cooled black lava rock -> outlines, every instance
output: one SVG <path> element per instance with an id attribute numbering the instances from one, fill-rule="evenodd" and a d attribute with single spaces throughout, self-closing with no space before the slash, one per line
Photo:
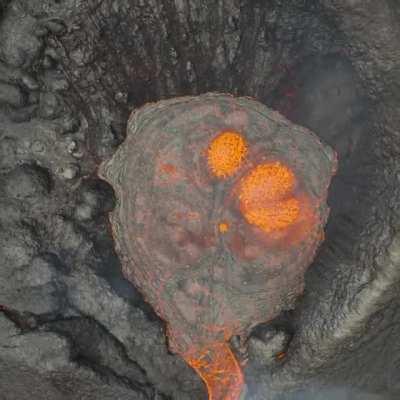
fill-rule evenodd
<path id="1" fill-rule="evenodd" d="M 90 318 L 94 338 L 104 334 L 121 346 L 100 346 L 102 354 L 90 353 L 90 359 L 76 349 L 85 347 L 85 339 L 78 346 L 73 335 L 64 341 L 67 330 L 38 340 L 35 334 L 18 336 L 24 343 L 17 351 L 10 351 L 20 330 L 10 322 L 11 313 L 1 315 L 0 388 L 5 400 L 31 398 L 69 399 L 92 393 L 93 398 L 147 398 L 200 399 L 206 392 L 191 370 L 167 352 L 162 324 L 122 275 L 120 263 L 112 248 L 112 238 L 104 225 L 103 206 L 79 197 L 80 182 L 96 174 L 96 163 L 112 154 L 125 135 L 126 122 L 131 108 L 169 97 L 219 91 L 254 97 L 281 112 L 295 122 L 312 129 L 335 148 L 341 157 L 329 200 L 332 211 L 323 248 L 306 278 L 305 296 L 285 322 L 292 337 L 285 358 L 267 368 L 265 363 L 248 376 L 250 399 L 398 399 L 400 391 L 399 306 L 398 230 L 400 225 L 399 162 L 400 90 L 399 3 L 392 0 L 373 1 L 327 0 L 318 1 L 272 0 L 267 2 L 226 0 L 185 1 L 61 0 L 0 0 L 0 80 L 2 89 L 0 107 L 0 181 L 6 183 L 8 174 L 25 164 L 43 167 L 50 176 L 50 193 L 46 185 L 24 184 L 24 190 L 0 185 L 0 250 L 10 263 L 0 259 L 0 305 L 12 310 L 12 304 L 2 304 L 1 298 L 17 299 L 8 277 L 17 270 L 31 269 L 33 260 L 50 253 L 58 256 L 68 273 L 64 274 L 54 267 L 51 281 L 67 285 L 61 310 L 48 303 L 35 311 L 57 310 L 46 315 L 68 325 L 68 318 Z M 117 347 L 146 372 L 148 392 L 133 378 L 126 380 L 130 368 L 101 360 L 114 358 Z M 56 371 L 46 370 L 46 358 L 29 353 L 34 344 L 46 355 L 46 348 L 57 359 L 77 356 L 77 362 L 60 364 Z M 42 314 L 31 316 L 35 324 L 24 324 L 25 313 L 16 310 L 13 318 L 31 329 L 44 329 Z M 80 170 L 71 180 L 61 176 L 72 164 Z M 87 207 L 81 220 L 74 214 L 77 204 Z M 249 354 L 248 371 L 261 353 Z M 70 322 L 78 331 L 89 325 Z M 20 308 L 30 307 L 27 296 Z M 67 341 L 75 351 L 68 354 Z"/>
<path id="2" fill-rule="evenodd" d="M 283 359 L 287 350 L 290 339 L 291 338 L 289 333 L 282 329 L 273 328 L 269 328 L 260 335 L 250 337 L 248 344 L 248 348 L 249 358 L 255 361 L 258 365 L 260 367 L 272 366 Z"/>
<path id="3" fill-rule="evenodd" d="M 38 57 L 44 43 L 35 35 L 35 29 L 37 22 L 33 16 L 25 13 L 23 3 L 19 3 L 15 1 L 8 6 L 6 13 L 6 17 L 0 23 L 0 35 L 2 39 L 0 43 L 0 58 L 6 63 L 15 67 L 28 67 Z"/>
<path id="4" fill-rule="evenodd" d="M 24 103 L 24 99 L 25 101 L 23 94 L 19 88 L 12 85 L 4 84 L 0 83 L 0 104 L 7 104 L 14 107 L 21 107 Z"/>
<path id="5" fill-rule="evenodd" d="M 5 292 L 7 296 L 0 298 L 0 303 L 12 305 L 12 309 L 39 315 L 59 312 L 65 303 L 65 286 L 59 278 L 58 280 L 61 263 L 54 255 L 35 256 L 30 263 L 14 271 L 9 280 Z"/>
<path id="6" fill-rule="evenodd" d="M 97 216 L 108 212 L 112 210 L 114 206 L 114 196 L 111 187 L 102 180 L 88 180 L 81 185 L 78 196 L 78 203 L 75 212 L 75 217 L 77 220 L 84 221 L 92 219 Z"/>
<path id="7" fill-rule="evenodd" d="M 3 185 L 5 196 L 15 200 L 34 201 L 41 197 L 48 195 L 51 188 L 51 181 L 48 172 L 43 168 L 33 165 L 23 165 L 16 168 L 6 175 Z"/>
<path id="8" fill-rule="evenodd" d="M 3 225 L 0 232 L 2 245 L 0 249 L 1 253 L 1 258 L 3 265 L 2 272 L 5 273 L 4 269 L 6 268 L 10 271 L 23 266 L 29 264 L 33 257 L 40 248 L 32 228 L 28 226 L 14 224 L 13 227 Z"/>

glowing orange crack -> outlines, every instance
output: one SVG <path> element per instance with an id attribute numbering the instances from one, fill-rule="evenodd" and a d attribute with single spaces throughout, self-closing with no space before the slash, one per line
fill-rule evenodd
<path id="1" fill-rule="evenodd" d="M 234 174 L 238 169 L 242 163 L 247 153 L 247 145 L 243 136 L 238 133 L 230 131 L 224 131 L 212 140 L 208 148 L 208 165 L 212 173 L 219 178 L 225 178 Z"/>

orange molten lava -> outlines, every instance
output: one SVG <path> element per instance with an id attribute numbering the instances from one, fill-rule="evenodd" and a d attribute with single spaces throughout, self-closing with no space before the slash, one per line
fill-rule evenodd
<path id="1" fill-rule="evenodd" d="M 276 161 L 257 165 L 242 181 L 241 184 L 239 196 L 240 201 L 245 205 L 252 207 L 259 205 L 269 200 L 279 200 L 288 193 L 293 190 L 295 183 L 295 178 L 293 172 L 287 167 L 280 162 Z"/>
<path id="2" fill-rule="evenodd" d="M 247 153 L 247 145 L 245 140 L 239 133 L 228 131 L 226 131 L 221 133 L 213 139 L 208 148 L 208 165 L 212 173 L 219 178 L 225 178 L 234 174 L 238 169 L 242 163 Z"/>
<path id="3" fill-rule="evenodd" d="M 219 222 L 218 228 L 221 233 L 226 233 L 229 229 L 229 224 L 226 222 L 221 222 L 220 224 Z"/>
<path id="4" fill-rule="evenodd" d="M 271 232 L 277 230 L 283 229 L 294 223 L 298 218 L 300 209 L 298 200 L 293 198 L 284 201 L 280 201 L 275 204 L 268 206 L 261 206 L 254 208 L 250 208 L 244 211 L 244 216 L 249 223 L 257 226 L 266 232 Z"/>
<path id="5" fill-rule="evenodd" d="M 300 208 L 299 201 L 292 196 L 289 196 L 294 189 L 296 181 L 293 172 L 286 166 L 279 162 L 270 162 L 258 165 L 246 176 L 242 179 L 239 189 L 239 198 L 241 211 L 248 223 L 257 226 L 267 233 L 286 228 L 296 222 L 300 213 Z"/>
<path id="6" fill-rule="evenodd" d="M 209 400 L 238 400 L 242 392 L 244 384 L 244 378 L 240 367 L 228 344 L 224 342 L 220 343 L 216 342 L 209 345 L 199 350 L 196 350 L 185 355 L 184 357 L 188 364 L 192 366 L 201 377 L 205 383 L 207 387 L 209 395 Z"/>

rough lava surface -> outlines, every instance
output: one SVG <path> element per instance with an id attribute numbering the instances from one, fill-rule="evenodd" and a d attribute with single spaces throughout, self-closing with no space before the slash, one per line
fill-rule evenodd
<path id="1" fill-rule="evenodd" d="M 112 188 L 95 176 L 98 165 L 113 154 L 125 136 L 130 111 L 152 101 L 214 91 L 252 97 L 285 115 L 290 121 L 310 129 L 338 153 L 339 167 L 329 192 L 328 203 L 331 210 L 326 229 L 326 238 L 306 275 L 304 293 L 293 310 L 284 312 L 272 321 L 253 328 L 245 347 L 237 336 L 230 341 L 238 356 L 249 359 L 245 370 L 249 400 L 398 399 L 400 394 L 399 299 L 400 277 L 400 174 L 400 97 L 399 1 L 322 0 L 318 1 L 278 0 L 173 0 L 0 0 L 0 396 L 7 400 L 56 399 L 206 399 L 206 388 L 190 367 L 167 349 L 165 326 L 124 276 L 106 218 L 116 203 Z"/>
<path id="2" fill-rule="evenodd" d="M 116 189 L 117 205 L 111 216 L 111 224 L 126 278 L 138 287 L 160 317 L 166 321 L 170 348 L 195 367 L 208 348 L 209 375 L 216 374 L 213 385 L 208 378 L 208 385 L 213 399 L 234 399 L 238 398 L 222 391 L 230 392 L 228 376 L 240 373 L 227 361 L 223 366 L 212 349 L 215 345 L 227 342 L 236 334 L 245 342 L 254 325 L 271 320 L 284 310 L 292 308 L 296 297 L 303 292 L 304 274 L 324 236 L 323 231 L 328 215 L 326 200 L 330 181 L 337 168 L 336 154 L 312 133 L 291 123 L 280 115 L 254 100 L 218 94 L 207 94 L 196 97 L 184 97 L 147 105 L 133 113 L 129 120 L 127 137 L 114 156 L 100 166 L 100 174 Z"/>

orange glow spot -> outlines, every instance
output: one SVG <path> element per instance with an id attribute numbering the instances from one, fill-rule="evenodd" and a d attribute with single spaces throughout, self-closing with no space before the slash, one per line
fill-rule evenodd
<path id="1" fill-rule="evenodd" d="M 295 179 L 293 172 L 279 161 L 257 165 L 246 177 L 242 179 L 239 196 L 240 201 L 247 206 L 255 206 L 259 205 L 267 200 L 278 200 L 294 189 Z"/>
<path id="2" fill-rule="evenodd" d="M 211 142 L 208 149 L 208 165 L 212 173 L 219 178 L 225 178 L 234 174 L 238 169 L 242 163 L 247 153 L 247 145 L 243 136 L 235 132 L 227 131 L 221 133 L 215 138 Z"/>
<path id="3" fill-rule="evenodd" d="M 287 200 L 278 202 L 268 206 L 244 209 L 243 212 L 244 216 L 249 223 L 257 226 L 267 233 L 286 228 L 295 222 L 298 218 L 300 209 L 298 199 L 292 198 Z"/>
<path id="4" fill-rule="evenodd" d="M 282 360 L 286 357 L 286 353 L 284 352 L 279 352 L 276 356 L 276 357 L 278 360 Z"/>
<path id="5" fill-rule="evenodd" d="M 173 175 L 177 173 L 177 169 L 175 165 L 168 163 L 161 165 L 161 171 L 169 175 Z"/>
<path id="6" fill-rule="evenodd" d="M 239 198 L 241 211 L 248 223 L 257 226 L 264 231 L 268 233 L 286 228 L 295 222 L 299 218 L 300 208 L 299 201 L 292 197 L 288 199 L 283 199 L 293 191 L 296 181 L 293 172 L 286 166 L 279 162 L 272 162 L 258 165 L 245 177 L 242 180 L 239 189 Z"/>
<path id="7" fill-rule="evenodd" d="M 239 400 L 244 384 L 244 378 L 240 367 L 228 344 L 223 343 L 214 343 L 207 346 L 200 350 L 196 350 L 184 356 L 189 365 L 196 370 L 206 384 L 209 396 L 209 400 Z"/>
<path id="8" fill-rule="evenodd" d="M 229 229 L 229 224 L 225 222 L 221 222 L 218 227 L 220 232 L 222 233 L 226 233 Z"/>

